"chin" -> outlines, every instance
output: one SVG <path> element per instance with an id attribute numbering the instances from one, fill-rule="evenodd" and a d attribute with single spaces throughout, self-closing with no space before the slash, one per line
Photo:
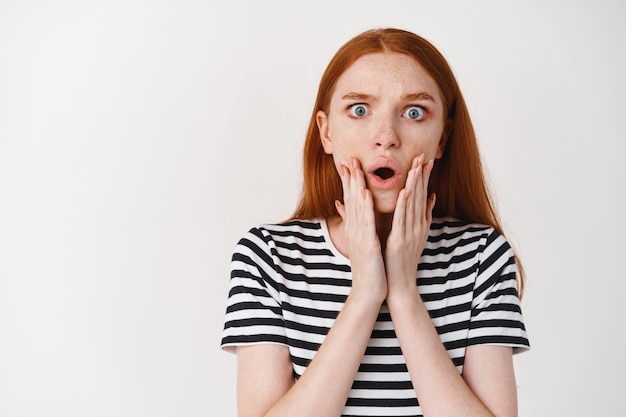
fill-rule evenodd
<path id="1" fill-rule="evenodd" d="M 374 211 L 381 214 L 394 214 L 397 202 L 397 194 L 394 199 L 393 197 L 374 199 Z"/>

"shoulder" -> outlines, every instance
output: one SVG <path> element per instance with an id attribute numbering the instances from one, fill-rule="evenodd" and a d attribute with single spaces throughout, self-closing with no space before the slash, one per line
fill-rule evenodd
<path id="1" fill-rule="evenodd" d="M 237 245 L 235 252 L 247 252 L 251 251 L 258 254 L 263 253 L 267 256 L 270 256 L 287 251 L 294 251 L 305 253 L 309 250 L 313 250 L 317 248 L 321 248 L 325 246 L 325 241 L 323 220 L 293 220 L 282 223 L 270 223 L 260 224 L 251 228 L 242 236 Z"/>
<path id="2" fill-rule="evenodd" d="M 488 225 L 458 220 L 450 217 L 443 217 L 439 218 L 433 218 L 428 238 L 429 242 L 467 243 L 468 240 L 480 242 L 482 247 L 497 245 L 502 245 L 509 247 L 506 237 L 493 227 Z"/>
<path id="3" fill-rule="evenodd" d="M 263 276 L 269 282 L 279 282 L 287 288 L 303 280 L 314 282 L 319 279 L 324 280 L 331 276 L 335 279 L 340 275 L 346 273 L 349 269 L 344 260 L 336 255 L 327 239 L 328 232 L 324 220 L 298 220 L 277 224 L 261 224 L 250 229 L 239 242 L 233 254 L 233 267 L 249 270 L 253 269 Z"/>
<path id="4" fill-rule="evenodd" d="M 427 244 L 427 248 L 434 250 L 457 250 L 465 248 L 474 252 L 482 252 L 493 240 L 499 240 L 506 243 L 506 239 L 497 230 L 490 226 L 482 224 L 462 221 L 449 217 L 433 218 L 430 229 Z"/>
<path id="5" fill-rule="evenodd" d="M 271 283 L 280 280 L 279 276 L 284 274 L 285 264 L 291 264 L 295 260 L 303 258 L 307 253 L 307 249 L 316 244 L 318 234 L 321 229 L 320 221 L 291 221 L 286 223 L 274 224 L 260 224 L 251 228 L 240 238 L 233 251 L 231 261 L 231 277 L 244 277 Z"/>
<path id="6" fill-rule="evenodd" d="M 267 244 L 271 242 L 310 241 L 315 242 L 323 239 L 322 226 L 322 221 L 318 220 L 293 220 L 283 223 L 268 223 L 260 224 L 249 229 L 247 233 L 242 238 L 242 240 L 249 239 L 259 240 L 263 241 Z"/>
<path id="7" fill-rule="evenodd" d="M 447 217 L 443 218 L 433 218 L 427 242 L 423 254 L 424 269 L 431 267 L 435 269 L 446 268 L 461 269 L 468 273 L 472 272 L 476 273 L 496 264 L 500 265 L 505 264 L 510 265 L 515 264 L 513 252 L 506 238 L 492 226 L 482 224 L 462 221 L 452 218 Z"/>
<path id="8" fill-rule="evenodd" d="M 440 266 L 444 259 L 456 268 L 463 265 L 473 272 L 474 281 L 475 302 L 483 299 L 501 291 L 517 296 L 516 287 L 517 266 L 515 256 L 511 246 L 505 236 L 492 226 L 481 224 L 460 221 L 452 218 L 434 218 L 428 240 L 430 253 Z"/>
<path id="9" fill-rule="evenodd" d="M 487 235 L 495 231 L 494 227 L 478 223 L 463 221 L 450 217 L 438 217 L 432 219 L 430 230 L 429 237 L 442 239 L 453 238 L 458 236 L 470 234 L 483 235 Z"/>

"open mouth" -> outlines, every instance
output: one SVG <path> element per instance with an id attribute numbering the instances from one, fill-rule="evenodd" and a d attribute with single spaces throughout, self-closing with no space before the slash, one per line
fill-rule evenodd
<path id="1" fill-rule="evenodd" d="M 403 172 L 402 165 L 394 158 L 386 156 L 380 156 L 367 165 L 366 169 L 367 175 L 368 187 L 379 190 L 391 190 L 399 187 L 403 177 Z"/>
<path id="2" fill-rule="evenodd" d="M 383 167 L 376 169 L 374 172 L 374 174 L 384 180 L 391 178 L 395 173 L 396 172 L 392 169 L 387 167 Z"/>

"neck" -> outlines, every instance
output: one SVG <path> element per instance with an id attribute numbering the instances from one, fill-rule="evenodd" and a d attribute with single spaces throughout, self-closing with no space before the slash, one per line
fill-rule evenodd
<path id="1" fill-rule="evenodd" d="M 393 213 L 375 213 L 375 217 L 377 233 L 380 241 L 381 247 L 383 253 L 385 252 L 386 242 L 392 227 Z"/>
<path id="2" fill-rule="evenodd" d="M 343 227 L 343 219 L 339 216 L 334 216 L 326 219 L 331 241 L 340 253 L 349 258 L 348 249 Z M 391 229 L 393 217 L 393 213 L 375 213 L 376 229 L 378 237 L 380 241 L 382 253 L 384 253 L 387 239 Z"/>

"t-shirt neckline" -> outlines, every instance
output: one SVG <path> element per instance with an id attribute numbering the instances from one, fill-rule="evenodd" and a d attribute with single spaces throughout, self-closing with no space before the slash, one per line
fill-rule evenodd
<path id="1" fill-rule="evenodd" d="M 323 236 L 329 248 L 333 255 L 350 266 L 350 260 L 339 251 L 334 244 L 331 238 L 326 219 L 325 218 L 319 220 L 320 225 Z"/>

